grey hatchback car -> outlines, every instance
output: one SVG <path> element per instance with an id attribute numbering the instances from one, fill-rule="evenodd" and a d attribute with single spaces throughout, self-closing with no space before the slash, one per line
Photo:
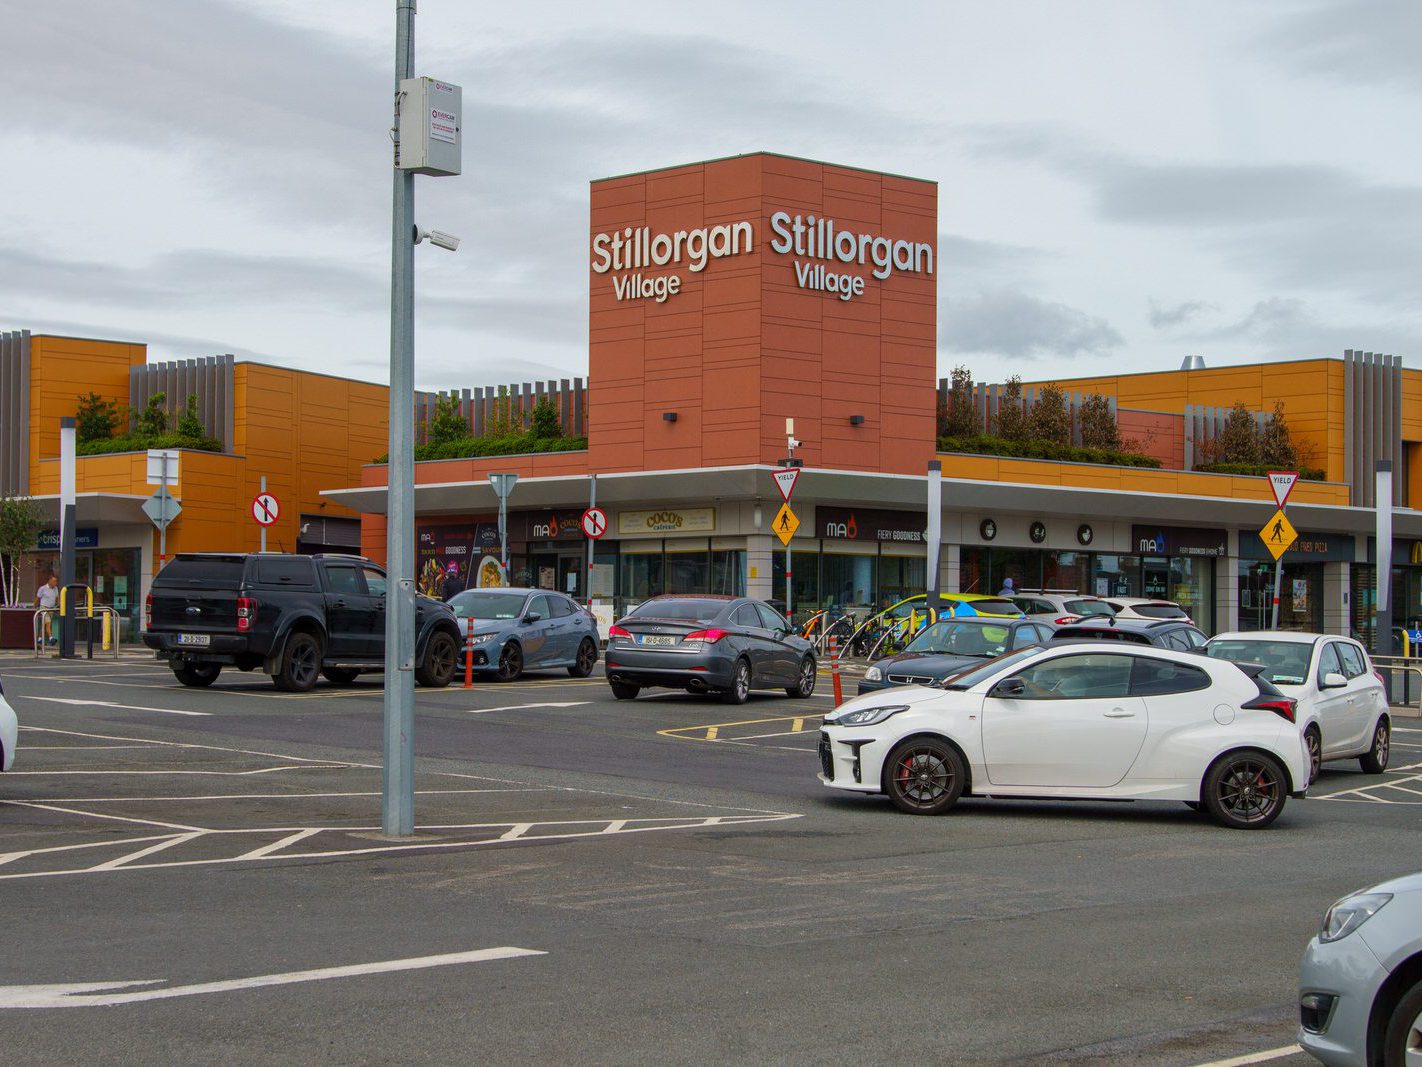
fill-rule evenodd
<path id="1" fill-rule="evenodd" d="M 791 697 L 809 698 L 815 690 L 817 667 L 810 643 L 794 632 L 785 618 L 764 602 L 744 597 L 696 595 L 662 595 L 644 602 L 610 628 L 605 669 L 614 698 L 633 699 L 646 687 L 683 688 L 692 693 L 717 692 L 725 703 L 743 704 L 752 689 L 781 688 Z"/>
<path id="2" fill-rule="evenodd" d="M 595 618 L 567 596 L 555 591 L 517 588 L 486 588 L 466 590 L 451 598 L 449 605 L 456 615 L 465 641 L 471 644 L 474 671 L 493 674 L 499 681 L 513 681 L 525 671 L 564 667 L 574 678 L 590 676 L 598 659 L 598 632 Z M 458 669 L 462 669 L 464 657 L 461 653 Z"/>

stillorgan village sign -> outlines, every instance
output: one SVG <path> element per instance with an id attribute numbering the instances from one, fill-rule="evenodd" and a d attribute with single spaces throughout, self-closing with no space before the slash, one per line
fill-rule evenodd
<path id="1" fill-rule="evenodd" d="M 773 253 L 797 257 L 793 267 L 798 287 L 833 294 L 846 301 L 865 293 L 865 278 L 862 273 L 840 271 L 841 266 L 867 268 L 872 276 L 882 282 L 896 272 L 934 274 L 933 245 L 840 229 L 835 220 L 776 211 L 768 219 L 773 236 L 768 246 Z M 620 301 L 650 299 L 660 304 L 681 291 L 682 277 L 675 273 L 648 275 L 646 270 L 684 264 L 692 274 L 705 270 L 711 260 L 747 254 L 755 250 L 754 224 L 748 220 L 654 235 L 651 226 L 629 227 L 593 236 L 591 269 L 597 274 L 612 274 L 614 297 Z"/>

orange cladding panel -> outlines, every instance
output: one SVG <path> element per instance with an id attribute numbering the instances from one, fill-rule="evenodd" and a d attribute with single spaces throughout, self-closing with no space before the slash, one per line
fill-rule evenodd
<path id="1" fill-rule="evenodd" d="M 919 474 L 933 454 L 935 428 L 937 183 L 762 153 L 593 182 L 590 218 L 590 468 L 597 471 L 673 469 L 774 462 L 786 454 L 785 418 L 794 418 L 799 457 L 809 466 Z"/>
<path id="2" fill-rule="evenodd" d="M 40 463 L 43 458 L 59 456 L 59 419 L 75 415 L 79 396 L 94 392 L 127 410 L 129 399 L 129 371 L 132 366 L 145 364 L 147 346 L 140 344 L 36 334 L 31 337 L 29 431 L 30 481 L 33 486 L 40 478 Z"/>

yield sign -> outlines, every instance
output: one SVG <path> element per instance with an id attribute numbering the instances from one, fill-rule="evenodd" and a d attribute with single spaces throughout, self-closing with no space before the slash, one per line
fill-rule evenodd
<path id="1" fill-rule="evenodd" d="M 1267 475 L 1277 506 L 1283 508 L 1299 476 L 1298 472 L 1269 471 Z"/>
<path id="2" fill-rule="evenodd" d="M 1276 561 L 1282 556 L 1298 537 L 1297 532 L 1281 508 L 1273 515 L 1259 532 L 1259 536 Z"/>
<path id="3" fill-rule="evenodd" d="M 788 468 L 776 471 L 772 475 L 775 481 L 784 501 L 788 504 L 800 472 L 800 468 Z"/>

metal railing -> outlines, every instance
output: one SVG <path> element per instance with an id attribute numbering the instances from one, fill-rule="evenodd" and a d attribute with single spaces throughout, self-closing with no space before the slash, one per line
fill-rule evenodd
<path id="1" fill-rule="evenodd" d="M 109 654 L 115 659 L 119 658 L 121 639 L 121 615 L 115 608 L 105 605 L 95 605 L 89 602 L 84 605 L 83 612 L 72 616 L 75 624 L 84 623 L 84 638 L 87 648 L 87 659 L 93 659 L 95 648 L 95 623 L 98 622 L 100 651 Z M 59 608 L 39 608 L 33 614 L 33 651 L 36 658 L 43 656 L 47 646 L 58 649 L 60 638 L 60 623 L 61 613 Z M 76 644 L 79 637 L 76 631 Z"/>
<path id="2" fill-rule="evenodd" d="M 1422 658 L 1403 656 L 1381 656 L 1373 655 L 1371 660 L 1383 677 L 1389 705 L 1394 708 L 1415 709 L 1422 715 Z"/>

